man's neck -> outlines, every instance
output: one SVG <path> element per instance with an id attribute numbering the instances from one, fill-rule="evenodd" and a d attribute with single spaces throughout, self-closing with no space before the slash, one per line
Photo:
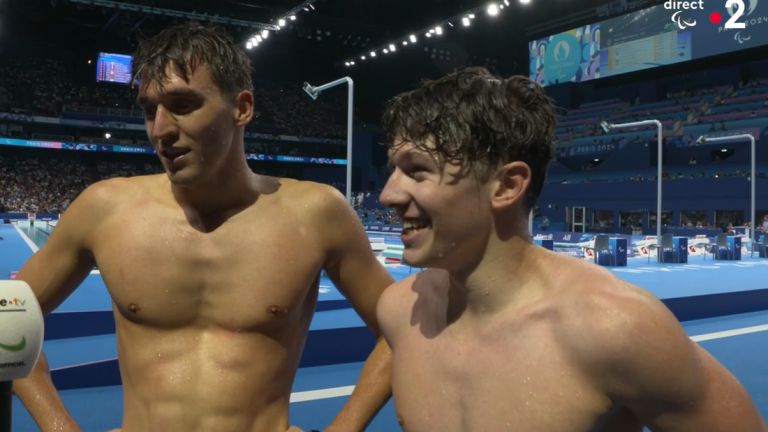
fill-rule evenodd
<path id="1" fill-rule="evenodd" d="M 524 237 L 515 237 L 504 242 L 491 242 L 479 264 L 466 276 L 452 275 L 452 288 L 466 298 L 466 311 L 472 315 L 490 317 L 514 304 L 524 304 L 537 297 L 540 293 L 542 287 L 540 283 L 543 260 L 541 249 Z"/>
<path id="2" fill-rule="evenodd" d="M 172 185 L 172 192 L 176 201 L 182 208 L 190 221 L 199 220 L 204 225 L 212 224 L 217 226 L 225 220 L 246 208 L 258 199 L 260 194 L 259 183 L 259 176 L 252 172 L 245 162 L 240 166 L 221 170 L 227 174 L 219 176 L 211 181 L 192 186 L 182 186 Z"/>

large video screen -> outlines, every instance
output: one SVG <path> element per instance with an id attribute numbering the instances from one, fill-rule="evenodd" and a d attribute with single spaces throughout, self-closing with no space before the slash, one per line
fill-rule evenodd
<path id="1" fill-rule="evenodd" d="M 99 82 L 111 82 L 128 84 L 131 80 L 131 56 L 127 55 L 107 53 L 100 53 L 97 60 L 96 71 L 96 80 Z"/>
<path id="2" fill-rule="evenodd" d="M 604 45 L 600 52 L 600 76 L 605 77 L 632 72 L 659 66 L 663 66 L 691 60 L 691 31 L 687 29 L 680 31 L 676 24 L 670 20 L 670 12 L 662 6 L 655 6 L 627 15 L 605 21 L 601 24 L 605 30 Z M 680 20 L 690 21 L 690 17 L 686 16 Z M 680 15 L 691 15 L 684 13 Z"/>
<path id="3" fill-rule="evenodd" d="M 529 42 L 530 78 L 545 86 L 565 82 L 580 82 L 693 60 L 768 44 L 768 6 L 758 7 L 758 0 L 743 0 L 744 8 L 737 6 L 725 8 L 725 0 L 701 2 L 705 8 L 672 10 L 662 4 L 535 41 Z M 744 24 L 744 29 L 725 29 L 725 25 L 729 20 Z"/>
<path id="4" fill-rule="evenodd" d="M 583 27 L 546 38 L 530 42 L 529 46 L 531 78 L 540 84 L 545 85 L 572 81 L 577 82 L 585 81 L 599 77 L 600 35 L 600 24 Z"/>

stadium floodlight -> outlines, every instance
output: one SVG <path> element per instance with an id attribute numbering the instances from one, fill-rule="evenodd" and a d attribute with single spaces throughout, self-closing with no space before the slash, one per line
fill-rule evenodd
<path id="1" fill-rule="evenodd" d="M 653 125 L 657 126 L 658 150 L 657 165 L 658 163 L 657 182 L 657 242 L 661 242 L 662 208 L 662 166 L 663 144 L 663 124 L 658 120 L 647 120 L 643 121 L 620 124 L 613 124 L 603 121 L 600 125 L 607 134 L 612 129 L 618 129 L 642 126 Z"/>
<path id="2" fill-rule="evenodd" d="M 751 170 L 750 174 L 751 178 L 751 201 L 750 220 L 751 224 L 750 233 L 750 245 L 752 250 L 754 251 L 754 247 L 753 243 L 755 240 L 755 232 L 756 228 L 755 221 L 756 182 L 756 140 L 754 136 L 750 134 L 740 134 L 721 137 L 709 137 L 702 135 L 696 142 L 697 145 L 706 142 L 714 143 L 721 142 L 729 142 L 745 140 L 751 140 Z"/>
<path id="3" fill-rule="evenodd" d="M 354 83 L 350 77 L 345 77 L 317 87 L 312 86 L 307 81 L 303 85 L 304 91 L 315 101 L 321 92 L 336 86 L 346 83 L 348 84 L 347 142 L 347 154 L 346 177 L 346 198 L 348 203 L 352 203 L 352 149 L 353 127 L 353 117 Z"/>

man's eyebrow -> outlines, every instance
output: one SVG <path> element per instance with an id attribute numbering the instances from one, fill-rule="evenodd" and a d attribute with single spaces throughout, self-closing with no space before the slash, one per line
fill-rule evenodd
<path id="1" fill-rule="evenodd" d="M 403 153 L 401 157 L 404 161 L 413 163 L 416 162 L 420 162 L 425 163 L 432 162 L 432 160 L 426 153 L 419 151 L 410 150 Z"/>
<path id="2" fill-rule="evenodd" d="M 167 91 L 162 92 L 160 95 L 160 99 L 179 97 L 191 97 L 202 98 L 203 94 L 197 90 L 186 88 L 181 89 L 174 89 Z M 145 105 L 151 103 L 153 98 L 150 98 L 145 95 L 138 95 L 136 103 L 139 105 Z"/>

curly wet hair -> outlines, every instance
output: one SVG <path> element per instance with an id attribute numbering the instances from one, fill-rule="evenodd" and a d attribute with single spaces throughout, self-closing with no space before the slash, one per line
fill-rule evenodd
<path id="1" fill-rule="evenodd" d="M 542 190 L 548 165 L 554 158 L 553 140 L 556 118 L 554 104 L 540 85 L 524 76 L 514 76 L 505 79 L 494 75 L 483 67 L 470 67 L 436 80 L 425 80 L 418 89 L 398 95 L 387 103 L 382 121 L 390 148 L 405 139 L 422 150 L 435 154 L 442 163 L 458 163 L 482 180 L 486 180 L 501 166 L 516 161 L 526 162 L 531 171 L 531 182 L 526 194 L 526 204 L 530 209 L 534 206 Z"/>

